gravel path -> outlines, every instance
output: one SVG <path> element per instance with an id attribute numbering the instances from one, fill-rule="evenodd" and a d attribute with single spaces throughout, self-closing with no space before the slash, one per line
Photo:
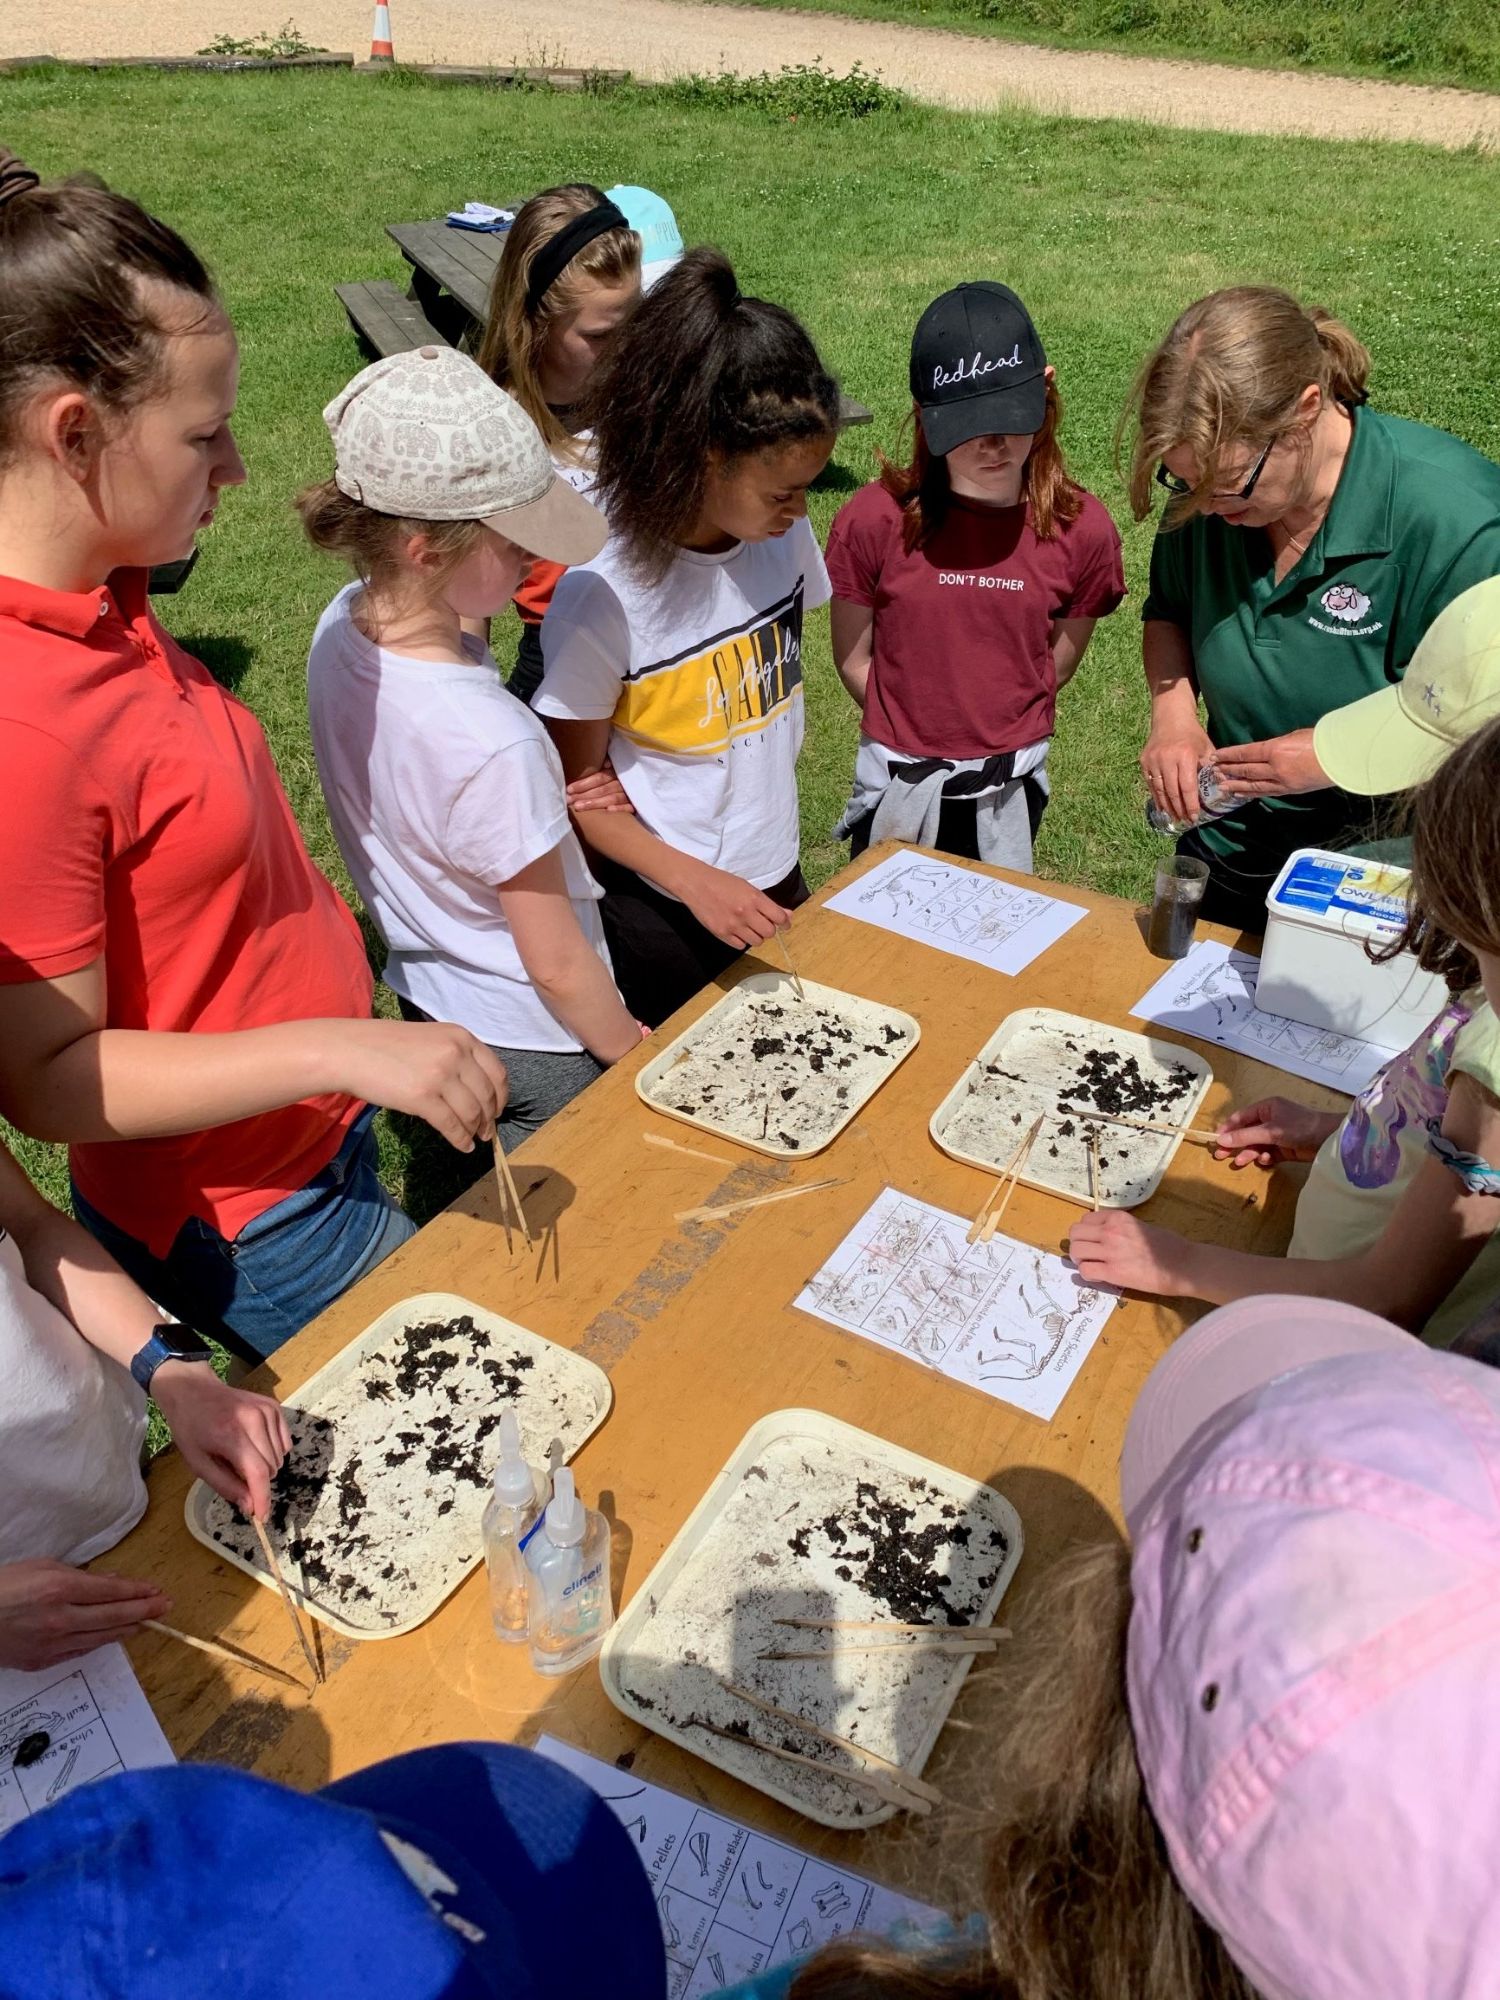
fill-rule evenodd
<path id="1" fill-rule="evenodd" d="M 1136 117 L 1169 125 L 1353 139 L 1375 137 L 1500 150 L 1500 95 L 1097 53 L 1052 50 L 930 29 L 737 6 L 695 6 L 662 0 L 392 0 L 395 48 L 406 61 L 623 67 L 644 78 L 727 70 L 750 74 L 789 63 L 820 61 L 842 72 L 855 60 L 917 98 L 969 110 L 1012 103 L 1079 117 Z M 27 0 L 0 9 L 0 56 L 46 52 L 61 56 L 192 53 L 219 32 L 243 35 L 278 27 L 290 14 L 309 41 L 365 55 L 373 9 L 360 0 Z"/>

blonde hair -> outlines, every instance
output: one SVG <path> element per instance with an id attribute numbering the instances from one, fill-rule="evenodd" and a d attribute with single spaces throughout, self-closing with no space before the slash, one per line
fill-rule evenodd
<path id="1" fill-rule="evenodd" d="M 404 565 L 404 544 L 419 534 L 440 562 L 429 578 L 435 584 L 462 561 L 484 532 L 480 521 L 432 521 L 383 515 L 345 494 L 332 479 L 304 489 L 293 502 L 312 545 L 345 561 L 367 586 L 379 588 L 395 579 Z"/>
<path id="2" fill-rule="evenodd" d="M 640 278 L 641 244 L 638 233 L 629 228 L 606 230 L 580 249 L 529 312 L 527 304 L 530 274 L 537 255 L 565 225 L 606 200 L 600 188 L 580 182 L 543 190 L 524 203 L 508 233 L 492 284 L 487 319 L 477 353 L 478 364 L 522 406 L 555 456 L 576 461 L 580 447 L 547 403 L 540 387 L 541 360 L 549 335 L 558 321 L 579 309 L 591 285 L 619 286 Z"/>
<path id="3" fill-rule="evenodd" d="M 992 1809 L 977 1835 L 983 1873 L 977 1894 L 987 1939 L 954 1956 L 931 1950 L 921 1958 L 866 1944 L 836 1948 L 814 1958 L 793 1980 L 789 2000 L 1255 2000 L 1254 1992 L 1217 1935 L 1194 1910 L 1174 1875 L 1145 1793 L 1125 1694 L 1125 1641 L 1130 1611 L 1129 1554 L 1122 1544 L 1077 1548 L 1058 1562 L 1026 1606 L 1025 1629 L 1001 1668 L 985 1676 L 989 1699 L 978 1743 L 1007 1802 Z"/>
<path id="4" fill-rule="evenodd" d="M 1187 308 L 1141 367 L 1122 415 L 1117 447 L 1135 418 L 1128 481 L 1132 512 L 1138 521 L 1152 511 L 1154 470 L 1167 452 L 1183 447 L 1191 453 L 1199 473 L 1192 491 L 1167 508 L 1170 526 L 1196 511 L 1218 487 L 1219 465 L 1226 448 L 1241 446 L 1255 453 L 1298 428 L 1297 402 L 1310 384 L 1326 399 L 1357 406 L 1365 401 L 1370 355 L 1350 329 L 1319 306 L 1306 307 L 1286 291 L 1271 287 L 1241 286 L 1213 292 Z"/>

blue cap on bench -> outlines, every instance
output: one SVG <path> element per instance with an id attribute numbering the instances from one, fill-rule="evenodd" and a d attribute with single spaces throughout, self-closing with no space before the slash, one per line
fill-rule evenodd
<path id="1" fill-rule="evenodd" d="M 665 1953 L 649 1881 L 629 1837 L 606 1804 L 576 1776 L 536 1753 L 498 1744 L 458 1744 L 413 1751 L 306 1795 L 236 1770 L 180 1764 L 92 1782 L 14 1827 L 0 1842 L 0 1920 L 6 2000 L 308 2000 L 307 1995 L 359 1995 L 361 2000 L 560 2000 L 607 1991 L 613 2000 L 665 2000 Z"/>
<path id="2" fill-rule="evenodd" d="M 607 191 L 607 196 L 624 214 L 630 227 L 638 233 L 642 242 L 642 287 L 646 291 L 682 257 L 684 245 L 675 215 L 664 199 L 649 189 L 635 186 L 617 186 Z"/>

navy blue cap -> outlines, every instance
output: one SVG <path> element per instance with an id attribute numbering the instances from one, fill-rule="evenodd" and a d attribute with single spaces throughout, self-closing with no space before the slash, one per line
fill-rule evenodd
<path id="1" fill-rule="evenodd" d="M 649 1881 L 634 1846 L 608 1806 L 578 1777 L 536 1753 L 505 1745 L 469 1743 L 415 1750 L 307 1795 L 236 1770 L 185 1764 L 125 1774 L 84 1786 L 0 1838 L 0 1990 L 8 2000 L 338 2000 L 569 2000 L 606 1990 L 613 2000 L 666 2000 L 666 1957 Z"/>
<path id="2" fill-rule="evenodd" d="M 1015 292 L 994 281 L 965 282 L 939 297 L 923 313 L 914 334 L 908 376 L 929 451 L 940 456 L 981 435 L 1032 435 L 1042 427 L 1046 409 L 1046 355 L 1029 313 Z"/>

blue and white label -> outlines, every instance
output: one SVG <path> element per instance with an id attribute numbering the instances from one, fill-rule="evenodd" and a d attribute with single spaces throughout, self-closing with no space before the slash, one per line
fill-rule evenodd
<path id="1" fill-rule="evenodd" d="M 1275 893 L 1273 902 L 1281 909 L 1317 915 L 1352 914 L 1393 930 L 1401 929 L 1407 919 L 1406 871 L 1375 863 L 1330 856 L 1303 855 L 1296 860 Z"/>

